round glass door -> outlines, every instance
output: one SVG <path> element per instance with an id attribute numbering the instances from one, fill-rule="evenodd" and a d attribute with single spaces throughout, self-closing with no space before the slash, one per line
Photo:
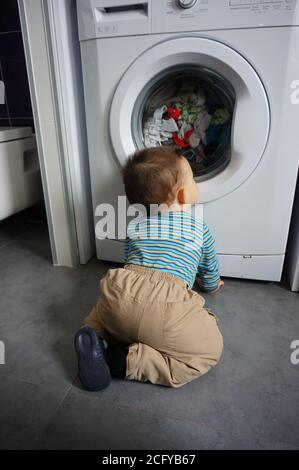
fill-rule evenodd
<path id="1" fill-rule="evenodd" d="M 145 147 L 163 145 L 174 145 L 190 162 L 196 181 L 200 184 L 201 202 L 207 202 L 223 196 L 233 191 L 251 175 L 261 160 L 267 143 L 270 125 L 270 111 L 267 97 L 263 84 L 251 64 L 235 50 L 218 41 L 206 38 L 186 36 L 172 39 L 155 44 L 135 59 L 125 72 L 121 70 L 121 77 L 112 99 L 109 122 L 111 142 L 118 162 L 123 165 L 130 154 Z"/>
<path id="2" fill-rule="evenodd" d="M 160 73 L 151 80 L 141 92 L 136 102 L 132 115 L 132 134 L 135 144 L 138 149 L 145 147 L 157 147 L 163 145 L 172 145 L 190 162 L 194 176 L 198 182 L 206 180 L 221 172 L 229 164 L 231 156 L 231 130 L 235 99 L 235 93 L 229 82 L 222 76 L 213 70 L 205 67 L 184 64 L 167 69 Z"/>

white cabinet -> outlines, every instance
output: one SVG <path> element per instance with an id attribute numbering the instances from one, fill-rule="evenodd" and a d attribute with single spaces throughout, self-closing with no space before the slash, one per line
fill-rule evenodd
<path id="1" fill-rule="evenodd" d="M 30 127 L 8 128 L 0 128 L 0 220 L 33 205 L 42 199 L 42 190 L 39 166 L 35 137 Z"/>

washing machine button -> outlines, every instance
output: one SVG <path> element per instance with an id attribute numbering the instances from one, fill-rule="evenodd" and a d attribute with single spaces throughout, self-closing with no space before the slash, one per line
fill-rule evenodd
<path id="1" fill-rule="evenodd" d="M 186 9 L 188 9 L 194 6 L 197 1 L 198 0 L 177 0 L 177 3 L 179 7 Z"/>

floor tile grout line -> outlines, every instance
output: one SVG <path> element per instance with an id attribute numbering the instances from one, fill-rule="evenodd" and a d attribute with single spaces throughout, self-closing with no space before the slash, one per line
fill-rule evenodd
<path id="1" fill-rule="evenodd" d="M 116 402 L 117 398 L 117 397 L 111 402 L 119 408 L 125 408 L 138 411 L 136 412 L 141 412 L 148 413 L 148 411 L 141 407 L 136 408 L 130 405 L 126 405 L 120 404 Z M 188 418 L 177 418 L 167 415 L 163 415 L 163 418 L 168 420 L 178 422 L 176 421 L 183 422 L 181 421 L 197 425 L 198 425 L 198 422 Z M 290 442 L 273 440 L 273 442 L 275 442 L 292 446 L 299 446 L 299 442 L 296 444 Z M 221 432 L 221 428 L 220 430 L 218 429 L 213 426 L 209 426 L 209 429 L 213 429 L 219 435 L 218 431 Z M 154 413 L 150 416 L 154 416 L 158 418 L 161 418 L 161 416 L 157 414 Z M 257 435 L 257 441 L 262 440 L 262 435 Z M 215 447 L 217 444 L 216 442 Z"/>
<path id="2" fill-rule="evenodd" d="M 73 387 L 74 384 L 78 376 L 77 374 L 66 390 L 61 399 L 59 403 L 56 407 L 51 417 L 50 417 L 48 422 L 44 426 L 42 431 L 41 431 L 39 439 L 37 440 L 35 448 L 38 449 L 40 444 L 42 441 L 43 437 L 47 431 L 53 421 L 54 421 L 59 410 L 62 407 L 63 403 L 67 397 Z"/>
<path id="3" fill-rule="evenodd" d="M 41 435 L 36 447 L 38 450 L 39 446 L 39 445 L 42 441 L 42 439 L 46 433 L 52 423 L 56 417 L 58 411 L 62 405 L 64 400 L 66 399 L 66 395 L 69 393 L 69 389 L 60 404 L 57 407 L 52 417 L 46 426 L 44 430 Z M 198 425 L 198 422 L 192 421 L 188 419 L 180 419 L 167 416 L 163 416 L 162 419 L 166 421 L 177 422 L 184 422 L 189 423 L 193 425 Z M 209 426 L 209 429 L 215 431 L 218 437 L 217 442 L 211 447 L 208 448 L 212 449 L 215 445 L 216 446 L 220 438 L 219 431 L 213 426 Z M 131 409 L 133 408 L 127 405 L 122 405 L 116 404 L 117 407 L 123 409 Z M 153 414 L 150 416 L 155 417 L 161 419 L 161 416 L 157 414 Z M 136 410 L 139 412 L 143 412 L 148 413 L 144 410 L 140 409 Z M 111 403 L 115 404 L 114 399 Z M 72 388 L 74 382 L 73 382 L 70 388 Z"/>
<path id="4" fill-rule="evenodd" d="M 60 386 L 55 383 L 36 382 L 21 378 L 17 376 L 12 373 L 5 373 L 4 371 L 2 375 L 1 370 L 0 368 L 0 377 L 6 378 L 10 378 L 18 382 L 19 382 L 39 387 L 49 387 L 58 388 L 58 390 Z M 71 383 L 66 390 L 67 391 L 68 391 L 75 381 L 77 377 L 77 375 L 74 380 Z"/>
<path id="5" fill-rule="evenodd" d="M 116 402 L 117 398 L 115 398 L 112 402 L 112 404 L 119 408 L 134 410 L 138 412 L 148 413 L 148 411 L 140 407 L 136 408 L 135 406 L 129 405 L 120 404 Z M 163 415 L 163 418 L 168 419 L 172 421 L 177 421 L 181 422 L 182 421 L 198 425 L 198 421 L 193 421 L 192 419 L 178 418 L 173 417 L 168 415 Z M 152 412 L 151 416 L 159 418 L 161 418 L 161 415 Z M 217 429 L 213 427 L 215 426 L 210 426 L 210 428 L 215 430 L 217 433 Z"/>

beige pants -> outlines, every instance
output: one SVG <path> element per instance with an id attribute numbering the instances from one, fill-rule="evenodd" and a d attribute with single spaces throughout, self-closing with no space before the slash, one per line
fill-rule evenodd
<path id="1" fill-rule="evenodd" d="M 216 317 L 209 309 L 203 308 L 205 301 L 201 296 L 190 288 L 178 277 L 159 271 L 135 265 L 127 265 L 123 268 L 110 269 L 100 282 L 101 296 L 89 315 L 84 319 L 84 324 L 95 329 L 99 335 L 109 343 L 117 341 L 129 346 L 127 358 L 126 379 L 144 381 L 174 387 L 179 387 L 206 373 L 211 367 L 216 365 L 221 355 L 223 347 L 222 336 L 217 326 Z"/>

